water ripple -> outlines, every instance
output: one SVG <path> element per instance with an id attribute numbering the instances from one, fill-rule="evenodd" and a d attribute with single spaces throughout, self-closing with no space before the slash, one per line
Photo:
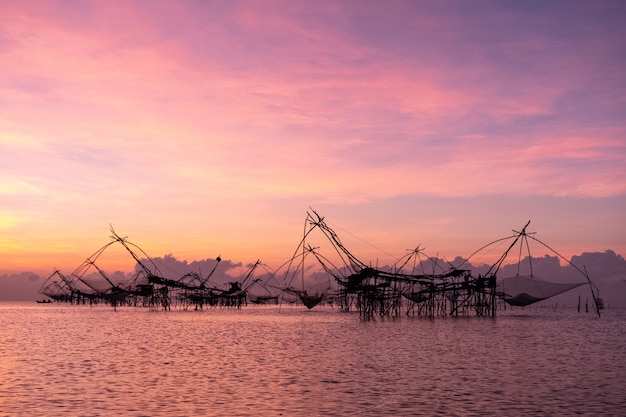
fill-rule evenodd
<path id="1" fill-rule="evenodd" d="M 608 311 L 601 319 L 566 311 L 548 314 L 538 310 L 504 313 L 495 319 L 457 318 L 362 321 L 356 316 L 327 309 L 309 311 L 293 308 L 208 309 L 202 312 L 183 311 L 157 312 L 133 308 L 113 310 L 103 307 L 6 305 L 0 306 L 0 358 L 0 415 L 51 416 L 160 416 L 183 415 L 285 416 L 416 415 L 622 415 L 626 403 L 625 316 L 621 310 Z"/>

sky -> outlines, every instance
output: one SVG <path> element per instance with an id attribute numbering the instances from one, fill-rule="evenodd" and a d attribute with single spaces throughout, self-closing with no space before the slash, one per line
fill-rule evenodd
<path id="1" fill-rule="evenodd" d="M 220 257 L 241 263 L 260 261 L 277 266 L 289 259 L 302 238 L 307 212 L 314 210 L 325 218 L 355 255 L 365 262 L 386 262 L 419 245 L 434 256 L 468 256 L 483 245 L 519 230 L 530 220 L 528 231 L 567 257 L 610 249 L 626 255 L 626 24 L 625 1 L 273 1 L 88 1 L 2 0 L 0 8 L 0 274 L 38 273 L 46 276 L 56 268 L 71 270 L 110 240 L 110 226 L 155 258 L 167 255 L 189 261 Z M 131 270 L 134 264 L 123 251 L 109 261 L 112 268 Z"/>

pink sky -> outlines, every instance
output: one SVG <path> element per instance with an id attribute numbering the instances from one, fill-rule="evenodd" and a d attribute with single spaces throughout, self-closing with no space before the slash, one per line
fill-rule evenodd
<path id="1" fill-rule="evenodd" d="M 152 256 L 170 254 L 189 261 L 220 255 L 230 260 L 278 265 L 289 258 L 301 238 L 306 212 L 310 206 L 346 233 L 356 236 L 350 249 L 367 263 L 423 244 L 432 255 L 462 256 L 531 222 L 529 229 L 566 256 L 609 249 L 626 254 L 626 4 L 621 1 L 572 2 L 286 1 L 4 1 L 0 10 L 0 273 L 73 268 L 109 240 L 109 223 Z"/>

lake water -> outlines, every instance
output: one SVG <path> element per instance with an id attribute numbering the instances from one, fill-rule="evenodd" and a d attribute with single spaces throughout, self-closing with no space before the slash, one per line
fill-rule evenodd
<path id="1" fill-rule="evenodd" d="M 147 309 L 77 306 L 0 303 L 0 416 L 379 416 L 590 415 L 626 416 L 626 311 L 606 310 L 601 318 L 573 310 L 527 309 L 499 312 L 497 318 L 408 318 L 362 321 L 357 314 L 343 313 L 328 307 L 308 311 L 300 307 L 245 307 L 241 310 L 217 308 L 200 311 L 151 311 Z"/>

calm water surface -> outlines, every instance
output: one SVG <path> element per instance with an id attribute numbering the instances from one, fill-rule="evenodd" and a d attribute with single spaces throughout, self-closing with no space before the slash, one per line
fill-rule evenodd
<path id="1" fill-rule="evenodd" d="M 293 307 L 248 307 L 238 310 L 216 308 L 202 311 L 150 311 L 146 309 L 53 305 L 0 303 L 0 416 L 322 416 L 543 415 L 626 415 L 626 311 L 607 309 L 602 317 L 567 310 L 535 309 L 500 312 L 496 319 L 470 318 L 409 318 L 363 321 L 355 314 L 347 314 L 328 308 L 310 310 Z"/>

